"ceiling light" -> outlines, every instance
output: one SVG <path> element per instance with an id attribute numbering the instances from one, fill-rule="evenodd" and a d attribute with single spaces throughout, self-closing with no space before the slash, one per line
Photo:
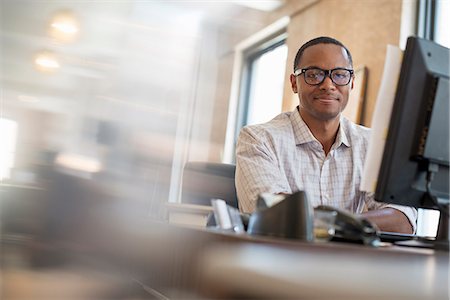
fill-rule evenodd
<path id="1" fill-rule="evenodd" d="M 51 27 L 64 33 L 69 34 L 75 34 L 77 31 L 78 33 L 78 28 L 75 24 L 62 22 L 55 22 L 51 24 Z"/>
<path id="2" fill-rule="evenodd" d="M 45 68 L 58 68 L 60 67 L 59 63 L 55 60 L 51 58 L 47 57 L 37 57 L 35 61 L 37 65 L 38 65 Z"/>
<path id="3" fill-rule="evenodd" d="M 50 36 L 61 42 L 70 42 L 74 40 L 79 31 L 79 26 L 78 21 L 75 15 L 71 11 L 67 10 L 63 10 L 56 13 L 52 18 L 50 24 L 49 32 Z"/>
<path id="4" fill-rule="evenodd" d="M 39 71 L 48 72 L 55 71 L 56 69 L 60 68 L 60 65 L 54 53 L 47 51 L 43 51 L 36 54 L 34 61 L 36 67 Z"/>

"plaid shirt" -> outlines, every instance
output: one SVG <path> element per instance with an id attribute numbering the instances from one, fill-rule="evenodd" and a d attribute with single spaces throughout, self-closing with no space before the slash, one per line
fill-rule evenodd
<path id="1" fill-rule="evenodd" d="M 342 116 L 336 139 L 326 157 L 321 144 L 313 135 L 296 109 L 291 112 L 282 113 L 269 122 L 263 124 L 247 126 L 241 130 L 238 140 L 236 152 L 236 185 L 240 209 L 244 212 L 252 212 L 255 208 L 258 195 L 263 192 L 272 193 L 292 193 L 302 190 L 307 193 L 309 201 L 315 206 L 322 204 L 329 205 L 347 210 L 354 213 L 360 213 L 370 210 L 391 207 L 401 211 L 407 216 L 415 231 L 416 225 L 417 211 L 410 207 L 380 203 L 374 200 L 373 194 L 360 191 L 360 186 L 364 162 L 368 146 L 370 132 L 368 128 L 354 124 Z"/>

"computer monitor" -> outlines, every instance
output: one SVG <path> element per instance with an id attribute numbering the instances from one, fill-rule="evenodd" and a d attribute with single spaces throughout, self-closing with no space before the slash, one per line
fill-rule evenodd
<path id="1" fill-rule="evenodd" d="M 382 202 L 422 208 L 439 209 L 441 213 L 438 230 L 438 237 L 448 244 L 449 169 L 449 49 L 430 41 L 410 36 L 405 50 L 390 119 L 389 127 L 375 193 L 375 200 Z"/>

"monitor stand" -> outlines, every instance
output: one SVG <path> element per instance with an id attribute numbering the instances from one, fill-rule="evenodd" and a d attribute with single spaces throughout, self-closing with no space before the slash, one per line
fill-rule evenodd
<path id="1" fill-rule="evenodd" d="M 425 248 L 431 248 L 437 250 L 442 250 L 449 251 L 449 206 L 448 204 L 441 207 L 440 214 L 436 238 L 431 238 L 419 237 L 415 239 L 405 241 L 401 241 L 395 242 L 396 245 L 416 247 Z"/>

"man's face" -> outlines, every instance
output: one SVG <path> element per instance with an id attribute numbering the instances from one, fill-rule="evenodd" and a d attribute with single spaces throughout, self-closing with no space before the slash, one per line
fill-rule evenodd
<path id="1" fill-rule="evenodd" d="M 343 86 L 339 86 L 333 83 L 328 75 L 321 84 L 315 85 L 310 85 L 305 82 L 304 78 L 304 74 L 297 76 L 291 74 L 291 85 L 294 93 L 299 93 L 300 108 L 304 117 L 311 118 L 321 121 L 327 121 L 337 118 L 347 105 L 350 90 L 353 88 L 353 77 L 348 85 Z M 318 44 L 305 49 L 297 67 L 300 68 L 317 67 L 325 70 L 329 70 L 337 68 L 343 68 L 352 69 L 349 60 L 344 48 L 334 44 Z"/>

